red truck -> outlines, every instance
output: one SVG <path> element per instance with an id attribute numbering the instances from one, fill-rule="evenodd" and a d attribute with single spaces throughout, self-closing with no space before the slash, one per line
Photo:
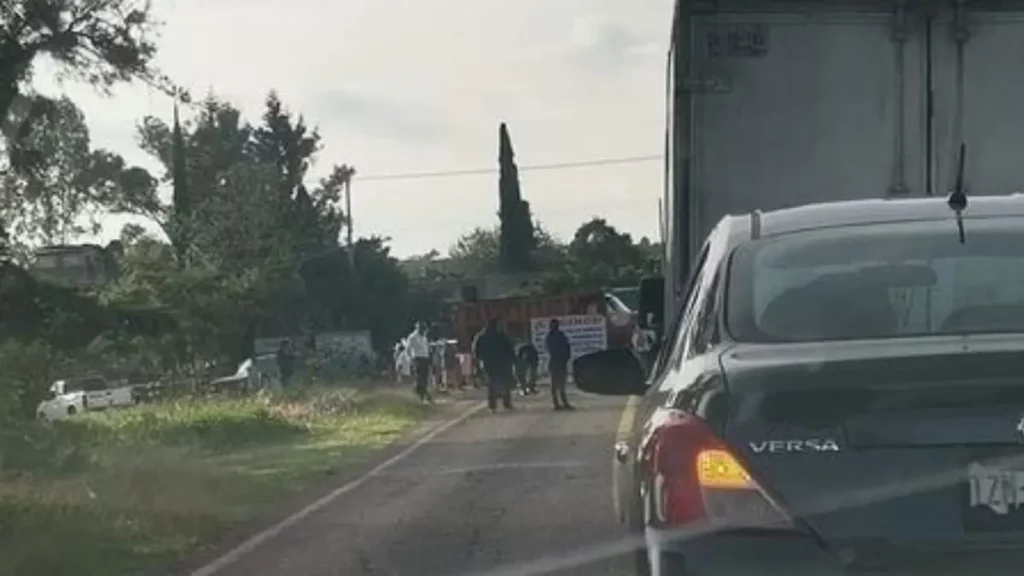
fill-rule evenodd
<path id="1" fill-rule="evenodd" d="M 584 314 L 603 314 L 608 320 L 608 347 L 626 347 L 630 340 L 634 320 L 632 312 L 618 298 L 603 292 L 578 292 L 551 295 L 514 297 L 458 303 L 453 308 L 453 326 L 460 351 L 469 352 L 473 338 L 484 326 L 488 318 L 497 317 L 509 335 L 516 341 L 524 341 L 530 338 L 530 318 Z"/>

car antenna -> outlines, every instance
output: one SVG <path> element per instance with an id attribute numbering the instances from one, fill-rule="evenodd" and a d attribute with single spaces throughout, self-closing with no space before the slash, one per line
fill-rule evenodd
<path id="1" fill-rule="evenodd" d="M 964 185 L 965 167 L 966 144 L 962 142 L 959 148 L 958 163 L 954 187 L 947 200 L 948 206 L 954 211 L 958 229 L 959 239 L 961 244 L 965 244 L 965 236 L 962 213 L 968 205 L 968 201 Z"/>

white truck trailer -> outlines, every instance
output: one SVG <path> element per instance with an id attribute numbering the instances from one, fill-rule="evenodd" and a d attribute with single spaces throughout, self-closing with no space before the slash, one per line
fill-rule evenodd
<path id="1" fill-rule="evenodd" d="M 960 143 L 967 142 L 965 187 L 971 194 L 1004 194 L 1024 189 L 1024 1 L 1002 0 L 677 0 L 667 70 L 666 166 L 662 229 L 665 242 L 663 311 L 672 314 L 694 257 L 711 228 L 725 215 L 825 201 L 948 194 L 954 183 Z"/>

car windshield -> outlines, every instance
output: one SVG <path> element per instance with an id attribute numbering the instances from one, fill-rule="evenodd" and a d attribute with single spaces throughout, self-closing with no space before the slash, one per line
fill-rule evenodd
<path id="1" fill-rule="evenodd" d="M 797 342 L 951 334 L 1024 332 L 1024 218 L 966 219 L 966 242 L 960 244 L 953 218 L 948 220 L 848 227 L 803 232 L 759 240 L 738 248 L 731 260 L 726 322 L 731 336 L 742 342 Z"/>
<path id="2" fill-rule="evenodd" d="M 58 395 L 68 394 L 85 390 L 84 381 L 80 379 L 67 379 L 63 380 L 59 380 L 55 382 L 51 389 L 56 391 Z"/>
<path id="3" fill-rule="evenodd" d="M 51 395 L 51 397 L 55 398 L 65 393 L 66 381 L 64 380 L 56 380 L 51 386 L 49 390 Z"/>

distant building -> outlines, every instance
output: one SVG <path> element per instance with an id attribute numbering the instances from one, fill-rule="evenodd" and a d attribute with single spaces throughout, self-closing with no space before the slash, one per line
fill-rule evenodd
<path id="1" fill-rule="evenodd" d="M 544 278 L 545 274 L 533 273 L 522 273 L 520 274 L 496 274 L 470 279 L 459 280 L 451 286 L 447 300 L 451 303 L 496 299 L 514 296 L 521 296 L 527 293 L 537 293 L 536 285 Z"/>
<path id="2" fill-rule="evenodd" d="M 433 252 L 426 255 L 409 258 L 401 261 L 400 265 L 405 273 L 414 280 L 427 280 L 433 288 L 441 293 L 445 301 L 453 303 L 486 299 L 495 299 L 515 295 L 522 295 L 524 290 L 530 291 L 530 286 L 543 279 L 544 273 L 494 274 L 466 278 L 460 272 L 458 263 L 449 258 L 440 258 Z"/>
<path id="3" fill-rule="evenodd" d="M 79 288 L 89 288 L 101 286 L 117 278 L 118 272 L 116 257 L 101 246 L 89 244 L 76 245 L 48 246 L 36 250 L 33 261 L 29 268 L 30 273 L 37 279 L 57 284 Z"/>

